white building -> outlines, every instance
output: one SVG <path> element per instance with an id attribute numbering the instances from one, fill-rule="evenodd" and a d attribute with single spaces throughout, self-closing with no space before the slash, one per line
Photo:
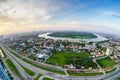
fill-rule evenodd
<path id="1" fill-rule="evenodd" d="M 41 54 L 38 54 L 37 57 L 39 58 L 43 58 L 45 56 Z"/>
<path id="2" fill-rule="evenodd" d="M 108 56 L 111 55 L 113 51 L 112 48 L 107 48 L 106 53 L 104 53 Z"/>

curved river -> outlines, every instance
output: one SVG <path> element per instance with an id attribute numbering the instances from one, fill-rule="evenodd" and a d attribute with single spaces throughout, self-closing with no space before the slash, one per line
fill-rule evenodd
<path id="1" fill-rule="evenodd" d="M 94 42 L 104 41 L 108 39 L 97 34 L 93 34 L 97 36 L 97 38 L 87 39 L 79 39 L 69 38 L 57 37 L 47 36 L 52 33 L 45 33 L 43 34 L 38 35 L 39 37 L 43 37 L 47 39 L 62 40 L 66 40 L 74 42 L 78 42 L 82 40 L 82 41 L 91 42 L 91 41 Z"/>

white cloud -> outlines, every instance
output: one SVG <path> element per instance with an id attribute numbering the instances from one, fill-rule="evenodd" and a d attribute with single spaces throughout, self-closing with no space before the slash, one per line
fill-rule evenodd
<path id="1" fill-rule="evenodd" d="M 57 3 L 57 4 L 53 2 L 51 1 L 53 0 L 5 0 L 7 1 L 2 2 L 4 1 L 0 1 L 0 16 L 7 16 L 15 19 L 19 19 L 24 20 L 28 22 L 35 23 L 35 22 L 42 23 L 44 21 L 48 21 L 52 16 L 53 11 L 60 9 L 62 7 L 63 7 L 64 4 L 60 3 Z"/>
<path id="2" fill-rule="evenodd" d="M 50 29 L 50 24 L 49 26 L 43 25 L 43 24 L 48 22 L 52 17 L 52 13 L 57 10 L 63 7 L 64 4 L 60 3 L 55 4 L 55 3 L 50 0 L 0 0 L 0 26 L 1 24 L 0 34 L 5 34 L 18 32 L 35 30 Z"/>
<path id="3" fill-rule="evenodd" d="M 51 29 L 58 30 L 69 30 L 86 31 L 108 31 L 108 29 L 112 28 L 113 30 L 114 26 L 120 27 L 119 26 L 113 23 L 112 24 L 108 21 L 103 20 L 100 18 L 102 15 L 102 17 L 108 16 L 119 15 L 119 13 L 118 12 L 106 11 L 102 11 L 100 14 L 100 17 L 97 14 L 98 17 L 94 17 L 95 20 L 77 21 L 64 22 L 60 21 L 62 22 L 55 21 L 59 23 L 49 23 L 50 19 L 52 19 L 53 16 L 54 18 L 54 12 L 56 12 L 67 5 L 65 4 L 68 4 L 61 0 L 60 2 L 56 0 L 56 2 L 53 1 L 55 0 L 0 0 L 0 23 L 1 27 L 0 32 L 2 34 L 11 32 L 16 32 L 36 30 L 53 30 Z M 75 14 L 72 15 L 72 11 L 73 12 L 82 7 L 80 6 L 76 6 L 78 7 L 75 7 L 69 12 L 64 11 L 63 13 L 59 14 L 56 15 L 63 18 L 61 19 L 64 20 L 67 18 L 68 18 L 69 20 L 73 18 L 70 17 L 74 17 L 73 15 L 77 15 Z"/>

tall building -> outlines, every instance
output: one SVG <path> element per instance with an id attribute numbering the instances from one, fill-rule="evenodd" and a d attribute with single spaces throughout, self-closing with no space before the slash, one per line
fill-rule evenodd
<path id="1" fill-rule="evenodd" d="M 10 79 L 4 69 L 0 61 L 0 80 L 10 80 Z"/>
<path id="2" fill-rule="evenodd" d="M 112 48 L 107 48 L 106 53 L 104 53 L 108 56 L 112 54 L 113 52 Z"/>

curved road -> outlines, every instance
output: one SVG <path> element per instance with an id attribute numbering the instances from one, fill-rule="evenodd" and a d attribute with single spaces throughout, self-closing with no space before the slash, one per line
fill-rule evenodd
<path id="1" fill-rule="evenodd" d="M 58 74 L 51 72 L 46 71 L 36 67 L 25 62 L 12 54 L 5 48 L 1 46 L 4 51 L 4 52 L 9 54 L 9 58 L 10 56 L 13 57 L 19 62 L 26 67 L 33 71 L 37 73 L 39 73 L 44 74 L 42 75 L 56 80 L 98 80 L 102 79 L 109 80 L 115 80 L 115 78 L 120 77 L 120 69 L 119 69 L 114 72 L 104 75 L 95 76 L 85 77 L 75 76 L 77 77 L 73 76 L 68 76 L 60 74 Z"/>

